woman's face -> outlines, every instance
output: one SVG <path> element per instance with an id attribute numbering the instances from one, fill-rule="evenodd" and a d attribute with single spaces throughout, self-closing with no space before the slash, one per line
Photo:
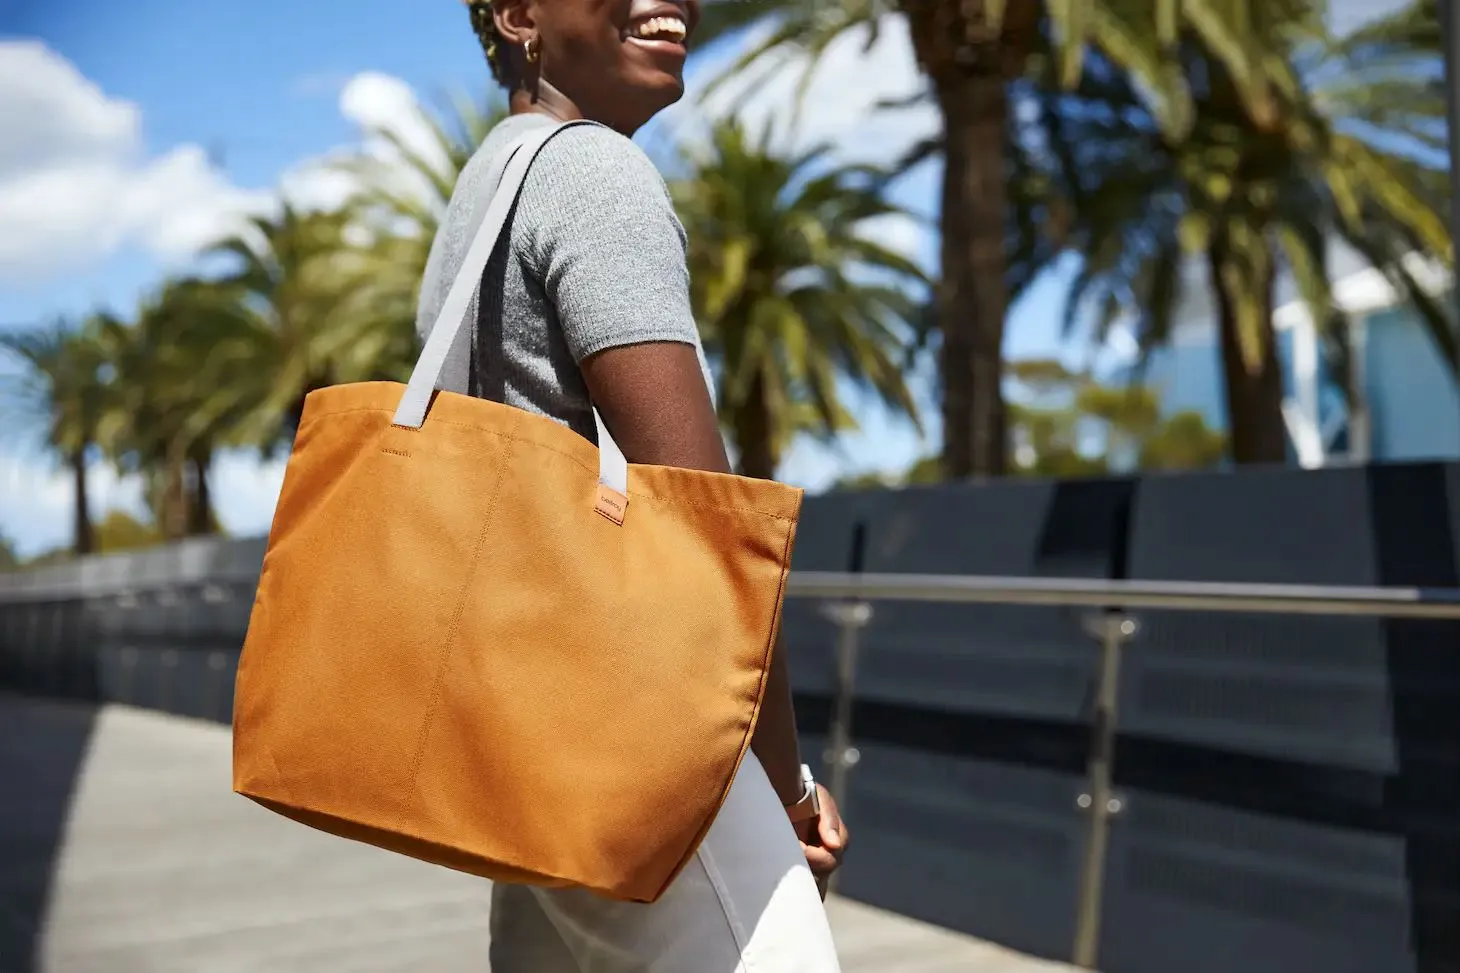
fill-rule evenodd
<path id="1" fill-rule="evenodd" d="M 700 17 L 700 0 L 529 0 L 529 11 L 537 30 L 541 53 L 538 65 L 541 79 L 572 100 L 585 117 L 607 124 L 627 134 L 679 99 L 684 91 L 683 73 L 689 39 Z"/>

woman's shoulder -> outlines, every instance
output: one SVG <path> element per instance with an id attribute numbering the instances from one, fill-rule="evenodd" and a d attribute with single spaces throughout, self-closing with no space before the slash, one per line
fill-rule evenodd
<path id="1" fill-rule="evenodd" d="M 667 194 L 667 186 L 663 177 L 645 152 L 629 138 L 606 126 L 598 124 L 576 124 L 565 127 L 552 138 L 534 160 L 525 183 L 524 194 L 528 199 L 545 196 L 562 198 L 581 195 L 598 196 L 607 191 L 655 191 Z M 486 173 L 491 159 L 518 137 L 556 123 L 542 114 L 510 115 L 492 128 L 467 167 Z"/>
<path id="2" fill-rule="evenodd" d="M 532 174 L 547 174 L 565 182 L 579 180 L 578 187 L 590 191 L 629 186 L 664 187 L 663 177 L 644 151 L 629 138 L 605 126 L 597 124 L 569 125 L 554 136 L 534 162 Z"/>
<path id="3" fill-rule="evenodd" d="M 531 263 L 539 264 L 561 245 L 582 243 L 587 238 L 626 237 L 648 247 L 658 238 L 683 246 L 683 229 L 675 216 L 668 185 L 646 153 L 629 138 L 603 125 L 571 125 L 556 133 L 534 159 L 518 198 L 512 230 L 514 244 Z M 497 125 L 483 143 L 483 155 L 521 135 L 553 123 L 541 115 L 516 115 Z"/>

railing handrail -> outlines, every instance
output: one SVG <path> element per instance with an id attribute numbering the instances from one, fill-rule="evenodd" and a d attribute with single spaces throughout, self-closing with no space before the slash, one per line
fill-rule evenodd
<path id="1" fill-rule="evenodd" d="M 791 572 L 788 584 L 788 596 L 847 600 L 1038 605 L 1061 607 L 1131 608 L 1336 616 L 1460 619 L 1460 588 L 1299 585 L 1244 583 L 910 574 L 861 574 L 818 572 Z"/>
<path id="2" fill-rule="evenodd" d="M 1460 588 L 1349 586 L 1081 578 L 882 573 L 870 574 L 794 571 L 789 576 L 787 596 L 848 601 L 899 601 L 928 603 L 1032 605 L 1063 607 L 1175 610 L 1358 617 L 1460 619 Z M 54 585 L 0 587 L 0 603 L 30 602 L 133 595 L 179 587 L 238 584 L 252 579 L 237 576 L 217 577 L 201 576 L 165 580 L 154 577 L 132 582 L 114 578 L 100 584 L 75 581 Z"/>

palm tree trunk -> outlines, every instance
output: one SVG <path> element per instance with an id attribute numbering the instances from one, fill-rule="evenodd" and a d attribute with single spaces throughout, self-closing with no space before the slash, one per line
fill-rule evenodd
<path id="1" fill-rule="evenodd" d="M 74 518 L 73 523 L 73 553 L 79 556 L 93 553 L 95 549 L 95 532 L 89 509 L 88 468 L 85 446 L 71 453 L 69 460 L 72 475 L 74 496 L 73 501 Z"/>
<path id="2" fill-rule="evenodd" d="M 186 481 L 187 458 L 179 449 L 170 445 L 167 450 L 159 523 L 164 537 L 167 541 L 179 540 L 186 535 L 189 522 L 188 505 L 188 493 Z"/>
<path id="3" fill-rule="evenodd" d="M 1282 412 L 1283 382 L 1272 318 L 1274 279 L 1269 260 L 1266 269 L 1253 284 L 1261 293 L 1259 334 L 1261 346 L 1260 364 L 1254 369 L 1249 368 L 1242 355 L 1236 298 L 1224 283 L 1222 271 L 1232 257 L 1219 233 L 1213 240 L 1208 252 L 1213 291 L 1216 296 L 1222 365 L 1232 460 L 1238 464 L 1283 464 L 1288 458 L 1286 430 Z"/>
<path id="4" fill-rule="evenodd" d="M 773 479 L 778 465 L 778 457 L 772 429 L 772 414 L 767 398 L 764 377 L 758 374 L 752 382 L 745 401 L 734 411 L 733 432 L 738 453 L 738 466 L 740 475 L 763 479 Z"/>
<path id="5" fill-rule="evenodd" d="M 209 479 L 209 473 L 211 458 L 205 450 L 194 454 L 190 459 L 191 473 L 191 497 L 188 506 L 188 516 L 187 535 L 192 536 L 208 535 L 214 532 L 214 526 Z"/>
<path id="6" fill-rule="evenodd" d="M 1007 471 L 1007 413 L 1002 390 L 1002 348 L 1006 308 L 1005 255 L 1007 216 L 1003 146 L 1008 107 L 1006 87 L 1000 75 L 961 77 L 937 87 L 946 125 L 945 168 L 940 223 L 942 240 L 939 317 L 942 327 L 941 365 L 944 456 L 946 473 L 952 478 L 1001 476 Z"/>
<path id="7" fill-rule="evenodd" d="M 1008 209 L 1004 148 L 1009 109 L 1007 82 L 1024 67 L 1025 56 L 1038 36 L 1044 5 L 1036 0 L 1016 0 L 1006 5 L 1002 25 L 996 30 L 987 3 L 980 0 L 901 0 L 918 61 L 931 80 L 944 118 L 944 180 L 941 204 L 941 279 L 936 302 L 942 339 L 940 365 L 943 399 L 943 465 L 948 477 L 997 476 L 1007 472 L 1008 418 L 1002 387 L 1002 346 L 1007 305 L 1006 256 Z"/>

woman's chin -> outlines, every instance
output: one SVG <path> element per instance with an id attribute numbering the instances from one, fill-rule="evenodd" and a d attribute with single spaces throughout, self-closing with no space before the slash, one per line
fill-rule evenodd
<path id="1" fill-rule="evenodd" d="M 652 107 L 655 113 L 677 102 L 684 94 L 685 87 L 681 74 L 664 71 L 643 71 L 637 73 L 634 79 L 633 88 L 645 104 Z"/>
<path id="2" fill-rule="evenodd" d="M 666 66 L 634 63 L 626 66 L 609 91 L 600 89 L 592 100 L 585 98 L 579 100 L 580 105 L 591 105 L 590 115 L 625 133 L 632 132 L 681 99 L 685 90 L 682 73 Z"/>

